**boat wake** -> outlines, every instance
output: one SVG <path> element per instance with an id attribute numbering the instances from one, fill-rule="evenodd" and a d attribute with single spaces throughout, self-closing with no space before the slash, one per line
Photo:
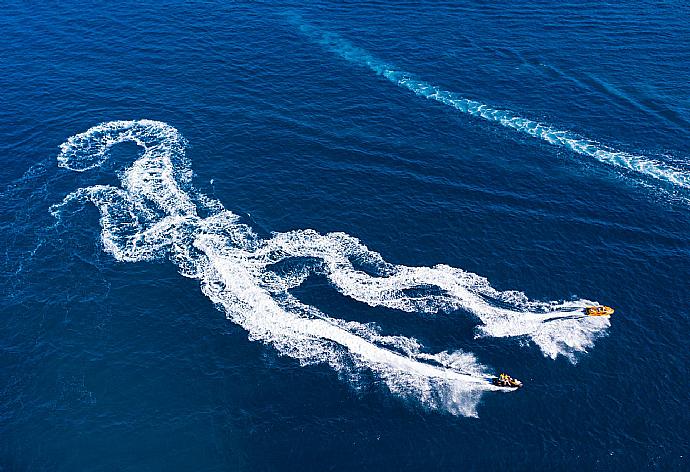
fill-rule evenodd
<path id="1" fill-rule="evenodd" d="M 108 159 L 112 145 L 133 141 L 144 150 L 120 176 L 121 187 L 97 185 L 77 189 L 51 208 L 52 214 L 61 222 L 74 206 L 87 201 L 99 208 L 103 248 L 120 261 L 134 262 L 168 258 L 177 265 L 182 275 L 199 280 L 203 291 L 231 320 L 246 329 L 250 339 L 272 345 L 279 353 L 294 358 L 302 364 L 326 363 L 344 377 L 354 379 L 363 371 L 369 372 L 393 393 L 428 407 L 466 416 L 477 416 L 476 408 L 483 392 L 507 390 L 493 385 L 488 370 L 473 354 L 461 351 L 430 353 L 413 337 L 385 335 L 375 325 L 343 320 L 302 302 L 290 292 L 312 274 L 322 275 L 342 294 L 370 306 L 381 306 L 405 312 L 465 311 L 478 319 L 477 337 L 518 337 L 536 344 L 547 357 L 562 355 L 574 362 L 576 354 L 584 352 L 610 327 L 608 318 L 580 316 L 591 301 L 550 302 L 532 301 L 520 292 L 494 290 L 485 278 L 447 265 L 412 267 L 391 264 L 353 237 L 343 233 L 320 234 L 312 230 L 296 230 L 261 239 L 240 217 L 193 188 L 191 167 L 185 155 L 186 142 L 176 129 L 163 122 L 145 120 L 106 122 L 68 139 L 61 147 L 58 166 L 80 172 L 98 167 Z"/>
<path id="2" fill-rule="evenodd" d="M 591 139 L 583 137 L 574 132 L 560 129 L 519 116 L 508 110 L 494 108 L 481 102 L 465 98 L 457 94 L 417 78 L 413 75 L 379 59 L 335 34 L 322 31 L 315 27 L 303 22 L 299 16 L 292 14 L 287 16 L 289 21 L 297 27 L 309 38 L 344 59 L 356 65 L 366 67 L 397 85 L 425 98 L 433 100 L 475 117 L 490 121 L 542 140 L 550 144 L 565 148 L 572 152 L 595 159 L 600 162 L 656 180 L 685 190 L 690 189 L 690 172 L 679 169 L 647 156 L 616 150 Z"/>

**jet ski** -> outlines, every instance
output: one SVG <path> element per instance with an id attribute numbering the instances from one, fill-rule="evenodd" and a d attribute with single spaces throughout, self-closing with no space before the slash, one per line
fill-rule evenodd
<path id="1" fill-rule="evenodd" d="M 594 306 L 590 307 L 587 307 L 585 312 L 589 316 L 609 316 L 614 313 L 614 309 L 608 306 Z"/>
<path id="2" fill-rule="evenodd" d="M 509 388 L 513 388 L 517 389 L 523 386 L 522 382 L 502 372 L 500 375 L 492 380 L 493 385 L 500 387 Z"/>

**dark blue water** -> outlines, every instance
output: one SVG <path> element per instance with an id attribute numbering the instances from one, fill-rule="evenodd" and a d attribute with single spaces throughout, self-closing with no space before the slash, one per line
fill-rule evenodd
<path id="1" fill-rule="evenodd" d="M 123 3 L 108 7 L 80 3 L 4 5 L 0 17 L 1 276 L 0 357 L 0 470 L 482 470 L 493 466 L 516 470 L 688 469 L 690 282 L 690 10 L 684 2 L 570 3 L 380 3 L 285 5 L 261 3 L 190 4 L 172 1 Z M 503 370 L 525 382 L 518 392 L 494 391 L 488 378 Z M 594 301 L 617 308 L 610 320 L 583 317 L 583 307 Z"/>

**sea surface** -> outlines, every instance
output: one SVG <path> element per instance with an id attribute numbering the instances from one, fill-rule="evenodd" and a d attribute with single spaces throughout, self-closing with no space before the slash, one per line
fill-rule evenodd
<path id="1" fill-rule="evenodd" d="M 683 1 L 567 2 L 237 2 L 127 1 L 112 3 L 66 2 L 5 2 L 0 20 L 0 471 L 548 470 L 688 470 L 690 450 L 690 5 Z M 491 384 L 501 371 L 524 381 L 518 391 Z M 616 308 L 612 317 L 585 317 L 584 308 L 599 303 Z"/>

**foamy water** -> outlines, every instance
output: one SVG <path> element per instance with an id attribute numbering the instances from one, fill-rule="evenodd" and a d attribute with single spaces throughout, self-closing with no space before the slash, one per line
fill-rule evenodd
<path id="1" fill-rule="evenodd" d="M 265 343 L 304 364 L 327 363 L 344 378 L 354 381 L 360 371 L 370 372 L 393 393 L 427 407 L 475 417 L 482 392 L 507 390 L 491 385 L 490 369 L 479 362 L 474 355 L 459 348 L 451 352 L 431 352 L 412 337 L 381 333 L 377 326 L 344 320 L 336 314 L 326 314 L 290 294 L 311 273 L 321 274 L 342 294 L 370 306 L 384 306 L 404 313 L 465 312 L 477 320 L 476 336 L 519 337 L 539 347 L 546 357 L 565 356 L 574 362 L 578 353 L 585 352 L 609 326 L 609 318 L 584 316 L 582 307 L 595 303 L 587 300 L 563 302 L 530 301 L 521 291 L 496 291 L 485 278 L 450 266 L 414 267 L 390 264 L 356 238 L 344 233 L 321 234 L 309 229 L 275 234 L 264 240 L 222 204 L 197 192 L 191 185 L 191 168 L 184 152 L 186 141 L 174 127 L 154 120 L 106 122 L 68 139 L 62 146 L 57 160 L 60 167 L 81 172 L 100 166 L 108 157 L 111 146 L 127 141 L 137 143 L 144 151 L 121 176 L 121 188 L 103 185 L 80 188 L 50 209 L 57 218 L 64 218 L 72 205 L 90 201 L 100 210 L 101 237 L 104 249 L 118 260 L 132 262 L 167 258 L 177 265 L 182 275 L 199 280 L 203 293 L 225 312 L 228 319 L 243 327 L 251 339 Z M 280 261 L 291 261 L 293 269 L 279 274 L 270 267 Z"/>
<path id="2" fill-rule="evenodd" d="M 472 99 L 465 98 L 455 92 L 449 91 L 418 78 L 412 73 L 401 70 L 390 64 L 375 57 L 365 50 L 356 46 L 335 34 L 323 31 L 303 22 L 301 18 L 295 15 L 287 15 L 288 20 L 309 38 L 340 57 L 356 65 L 366 67 L 376 74 L 384 77 L 393 83 L 418 95 L 438 102 L 469 115 L 486 120 L 542 140 L 552 145 L 558 146 L 580 155 L 589 157 L 606 164 L 684 189 L 690 189 L 690 172 L 679 169 L 648 156 L 630 153 L 614 149 L 593 139 L 584 137 L 574 132 L 531 120 L 504 109 L 496 108 Z"/>

